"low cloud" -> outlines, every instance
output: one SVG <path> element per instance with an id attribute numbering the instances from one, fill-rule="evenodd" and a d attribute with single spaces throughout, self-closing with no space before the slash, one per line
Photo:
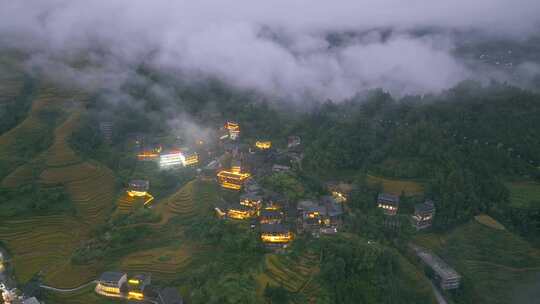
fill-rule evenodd
<path id="1" fill-rule="evenodd" d="M 256 90 L 262 93 L 299 100 L 309 97 L 339 100 L 366 89 L 381 87 L 396 94 L 436 92 L 469 78 L 486 79 L 489 75 L 481 74 L 472 66 L 454 54 L 456 43 L 454 32 L 471 33 L 507 39 L 525 39 L 538 31 L 540 18 L 540 1 L 522 0 L 518 3 L 505 0 L 450 1 L 344 0 L 336 3 L 303 0 L 258 2 L 241 0 L 228 3 L 221 1 L 177 1 L 105 0 L 85 1 L 35 0 L 31 1 L 3 1 L 0 5 L 0 46 L 25 50 L 33 55 L 27 64 L 31 67 L 38 67 L 61 81 L 75 80 L 81 85 L 120 87 L 130 76 L 135 66 L 141 62 L 182 77 L 217 78 L 236 87 Z M 77 60 L 82 56 L 92 64 L 83 69 L 75 69 L 68 63 Z M 515 72 L 534 73 L 538 70 L 533 62 Z"/>

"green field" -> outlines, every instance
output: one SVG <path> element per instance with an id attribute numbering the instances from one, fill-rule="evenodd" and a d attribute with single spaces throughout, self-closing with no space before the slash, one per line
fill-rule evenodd
<path id="1" fill-rule="evenodd" d="M 272 286 L 280 286 L 284 288 L 288 291 L 295 294 L 300 294 L 307 299 L 311 304 L 316 298 L 319 288 L 315 278 L 319 271 L 319 255 L 312 252 L 307 252 L 295 260 L 284 256 L 273 254 L 266 255 L 263 267 L 263 271 L 257 276 L 257 295 L 262 299 L 265 288 L 268 284 Z"/>
<path id="2" fill-rule="evenodd" d="M 463 276 L 465 298 L 473 303 L 488 303 L 492 304 L 515 303 L 534 303 L 533 299 L 528 298 L 529 302 L 514 302 L 518 287 L 540 283 L 532 280 L 540 271 L 540 250 L 536 249 L 524 240 L 510 232 L 503 230 L 490 228 L 475 221 L 471 221 L 447 233 L 441 234 L 432 233 L 419 235 L 414 241 L 418 244 L 432 250 L 457 269 Z"/>
<path id="3" fill-rule="evenodd" d="M 511 183 L 507 183 L 506 185 L 510 191 L 511 205 L 517 208 L 533 208 L 535 209 L 540 208 L 540 183 L 534 182 L 513 182 Z"/>
<path id="4" fill-rule="evenodd" d="M 368 175 L 368 182 L 372 184 L 381 183 L 384 192 L 393 194 L 398 195 L 404 194 L 410 196 L 414 196 L 423 194 L 424 190 L 423 185 L 418 182 L 409 180 L 403 180 L 391 179 L 370 175 Z"/>

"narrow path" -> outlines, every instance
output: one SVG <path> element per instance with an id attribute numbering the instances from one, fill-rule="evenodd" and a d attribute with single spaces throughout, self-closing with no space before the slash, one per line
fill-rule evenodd
<path id="1" fill-rule="evenodd" d="M 436 286 L 430 280 L 430 281 L 429 281 L 434 293 L 437 300 L 438 304 L 448 304 L 447 302 Z"/>
<path id="2" fill-rule="evenodd" d="M 67 289 L 57 288 L 49 286 L 42 284 L 41 283 L 40 288 L 57 292 L 65 293 L 77 291 L 96 283 L 98 282 L 94 280 L 89 282 L 75 288 Z"/>
<path id="3" fill-rule="evenodd" d="M 490 262 L 486 261 L 472 260 L 468 259 L 467 262 L 477 263 L 481 264 L 485 264 L 491 266 L 504 269 L 513 272 L 519 272 L 536 271 L 540 270 L 540 266 L 531 267 L 517 268 L 500 264 Z"/>

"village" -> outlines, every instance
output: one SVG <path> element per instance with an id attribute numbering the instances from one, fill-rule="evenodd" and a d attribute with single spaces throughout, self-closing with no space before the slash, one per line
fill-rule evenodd
<path id="1" fill-rule="evenodd" d="M 286 148 L 276 148 L 270 140 L 261 139 L 249 144 L 241 142 L 241 126 L 236 122 L 228 121 L 218 130 L 217 147 L 212 150 L 201 148 L 202 141 L 196 143 L 191 147 L 165 147 L 158 143 L 150 143 L 141 135 L 134 135 L 134 141 L 138 160 L 142 162 L 156 162 L 161 170 L 167 170 L 187 167 L 196 168 L 198 179 L 217 182 L 227 195 L 215 202 L 214 208 L 215 216 L 224 221 L 241 222 L 248 223 L 250 228 L 258 233 L 260 241 L 268 251 L 279 254 L 285 253 L 297 237 L 308 237 L 317 238 L 339 234 L 343 229 L 344 218 L 347 214 L 347 202 L 354 189 L 353 185 L 343 182 L 330 182 L 325 185 L 328 195 L 295 202 L 288 200 L 286 196 L 263 187 L 259 182 L 269 175 L 279 173 L 286 174 L 295 170 L 301 170 L 301 162 L 303 155 L 302 139 L 298 136 L 292 135 L 287 138 Z M 96 280 L 95 292 L 105 297 L 124 299 L 134 302 L 172 304 L 184 303 L 181 296 L 174 288 L 157 288 L 151 285 L 151 274 L 128 274 L 124 272 L 107 271 Z M 410 225 L 418 231 L 430 228 L 437 210 L 435 204 L 430 198 L 414 206 L 414 213 L 409 215 L 408 223 L 403 223 L 397 216 L 400 205 L 400 196 L 388 193 L 380 193 L 373 203 L 384 215 L 384 225 L 390 228 L 394 228 L 400 225 Z M 433 281 L 440 290 L 449 290 L 459 288 L 461 276 L 440 258 L 427 250 L 415 245 L 410 245 L 413 252 L 417 255 L 419 262 L 433 270 Z M 154 208 L 149 180 L 130 180 L 126 188 L 125 205 L 138 204 L 148 208 Z M 105 138 L 109 137 L 113 126 L 106 124 L 102 131 Z"/>
<path id="2" fill-rule="evenodd" d="M 150 135 L 135 134 L 130 137 L 137 160 L 142 163 L 154 162 L 160 170 L 181 170 L 186 167 L 197 171 L 197 179 L 219 184 L 224 194 L 213 205 L 215 216 L 223 221 L 248 224 L 250 229 L 258 234 L 259 240 L 270 253 L 285 254 L 297 237 L 312 238 L 331 237 L 346 231 L 344 221 L 349 209 L 347 203 L 355 189 L 351 183 L 339 181 L 325 183 L 326 195 L 291 202 L 284 194 L 263 187 L 264 178 L 273 174 L 288 174 L 300 170 L 303 153 L 302 139 L 296 135 L 290 135 L 286 140 L 286 147 L 277 148 L 272 141 L 263 138 L 248 144 L 241 141 L 241 127 L 237 122 L 229 121 L 216 131 L 218 135 L 213 145 L 199 140 L 187 145 L 164 145 L 152 140 Z M 152 284 L 152 273 L 132 273 L 111 269 L 87 284 L 95 284 L 94 293 L 106 298 L 125 300 L 134 303 L 184 304 L 183 296 L 174 287 L 163 287 Z M 408 215 L 408 220 L 406 224 L 397 216 L 400 206 L 400 195 L 381 192 L 372 203 L 384 216 L 384 226 L 393 229 L 402 225 L 410 225 L 418 231 L 430 228 L 436 213 L 436 203 L 427 198 L 423 203 L 414 205 L 414 212 Z M 444 261 L 429 251 L 416 245 L 410 245 L 419 262 L 431 269 L 434 274 L 433 281 L 441 291 L 459 288 L 461 276 Z M 151 182 L 145 179 L 132 179 L 125 185 L 125 192 L 119 200 L 118 212 L 128 212 L 136 208 L 156 208 Z M 6 275 L 5 261 L 0 251 L 0 289 L 5 304 L 40 304 L 36 298 L 24 295 L 9 284 Z M 101 123 L 100 128 L 104 139 L 109 141 L 114 130 L 112 123 Z M 64 290 L 41 284 L 40 288 L 53 292 L 68 292 L 76 289 Z"/>

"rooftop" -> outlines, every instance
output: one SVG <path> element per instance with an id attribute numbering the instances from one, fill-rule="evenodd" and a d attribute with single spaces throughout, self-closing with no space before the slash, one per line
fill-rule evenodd
<path id="1" fill-rule="evenodd" d="M 378 195 L 378 201 L 382 201 L 384 202 L 398 204 L 400 199 L 399 200 L 399 196 L 391 194 L 386 193 L 382 193 Z"/>
<path id="2" fill-rule="evenodd" d="M 280 211 L 276 210 L 268 210 L 264 209 L 260 212 L 260 216 L 263 217 L 279 217 L 283 214 Z"/>
<path id="3" fill-rule="evenodd" d="M 429 212 L 433 212 L 435 209 L 435 207 L 433 201 L 429 200 L 428 200 L 423 203 L 419 204 L 417 204 L 413 207 L 415 208 L 415 213 Z"/>
<path id="4" fill-rule="evenodd" d="M 261 232 L 264 233 L 286 233 L 290 231 L 286 228 L 286 227 L 281 224 L 261 224 Z"/>
<path id="5" fill-rule="evenodd" d="M 426 264 L 432 268 L 435 273 L 444 279 L 456 278 L 460 278 L 461 276 L 443 260 L 437 256 L 418 246 L 412 245 L 411 246 L 416 253 L 419 258 Z"/>
<path id="6" fill-rule="evenodd" d="M 108 271 L 101 274 L 100 278 L 99 276 L 99 281 L 106 282 L 116 282 L 120 281 L 125 274 L 126 273 L 118 272 L 112 272 Z"/>

